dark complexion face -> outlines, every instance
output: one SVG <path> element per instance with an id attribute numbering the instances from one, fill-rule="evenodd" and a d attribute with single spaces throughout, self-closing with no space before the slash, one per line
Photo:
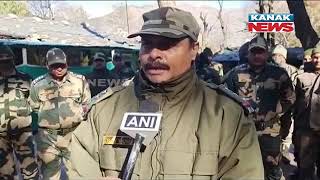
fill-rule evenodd
<path id="1" fill-rule="evenodd" d="M 65 64 L 57 63 L 59 64 L 55 64 L 48 66 L 49 71 L 53 78 L 57 80 L 62 80 L 62 78 L 66 75 L 68 67 L 67 64 Z"/>
<path id="2" fill-rule="evenodd" d="M 141 47 L 139 57 L 141 68 L 149 80 L 154 83 L 160 84 L 172 81 L 176 79 L 191 68 L 192 61 L 194 61 L 199 47 L 197 42 L 191 42 L 188 38 L 176 39 L 153 35 L 143 35 L 141 38 Z"/>

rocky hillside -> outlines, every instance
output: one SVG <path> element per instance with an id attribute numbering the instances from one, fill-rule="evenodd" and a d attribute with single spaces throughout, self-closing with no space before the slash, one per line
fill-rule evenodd
<path id="1" fill-rule="evenodd" d="M 252 4 L 244 8 L 234 9 L 223 9 L 223 18 L 225 25 L 227 31 L 225 44 L 229 47 L 238 47 L 248 39 L 250 39 L 253 35 L 245 30 L 247 18 L 247 14 L 250 12 L 254 12 L 254 5 Z M 94 18 L 89 20 L 88 22 L 91 26 L 95 27 L 97 31 L 110 35 L 110 37 L 124 38 L 128 35 L 128 31 L 125 6 L 115 8 L 113 12 L 102 17 Z M 220 45 L 223 40 L 223 35 L 221 29 L 220 23 L 217 17 L 218 13 L 218 9 L 211 7 L 203 6 L 199 7 L 195 7 L 190 5 L 179 6 L 179 8 L 189 11 L 195 16 L 198 21 L 199 25 L 203 28 L 202 22 L 200 18 L 200 13 L 206 14 L 209 27 L 213 26 L 208 36 L 208 46 L 215 50 L 219 49 Z M 138 31 L 143 23 L 142 16 L 143 13 L 157 7 L 149 6 L 141 7 L 129 6 L 128 9 L 129 33 L 132 33 Z M 202 41 L 200 35 L 199 39 L 200 43 Z"/>

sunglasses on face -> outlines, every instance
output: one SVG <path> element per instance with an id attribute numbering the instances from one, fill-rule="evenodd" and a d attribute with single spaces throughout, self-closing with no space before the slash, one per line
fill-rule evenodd
<path id="1" fill-rule="evenodd" d="M 56 69 L 61 68 L 62 69 L 66 68 L 67 65 L 66 64 L 62 64 L 58 63 L 60 64 L 53 64 L 48 67 L 51 69 Z"/>
<path id="2" fill-rule="evenodd" d="M 261 48 L 254 48 L 249 51 L 253 54 L 261 54 L 266 52 L 266 50 Z"/>

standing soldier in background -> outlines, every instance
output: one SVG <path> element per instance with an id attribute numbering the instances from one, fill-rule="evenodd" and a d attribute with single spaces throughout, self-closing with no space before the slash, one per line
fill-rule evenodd
<path id="1" fill-rule="evenodd" d="M 320 179 L 320 114 L 320 70 L 320 47 L 316 47 L 316 48 L 312 50 L 312 63 L 314 71 L 310 72 L 306 72 L 297 76 L 296 97 L 297 95 L 296 108 L 294 114 L 294 134 L 295 156 L 298 166 L 298 180 L 310 180 L 317 179 L 314 177 L 315 171 L 315 165 L 317 170 L 316 175 Z"/>
<path id="2" fill-rule="evenodd" d="M 268 55 L 268 49 L 266 41 L 263 37 L 258 36 L 250 41 L 248 52 L 248 64 L 244 64 L 236 67 L 226 74 L 225 81 L 228 88 L 239 95 L 252 104 L 253 107 L 256 107 L 256 112 L 252 116 L 255 123 L 263 159 L 265 171 L 265 180 L 280 180 L 282 173 L 279 162 L 281 157 L 280 149 L 281 141 L 288 135 L 284 134 L 280 134 L 280 129 L 289 127 L 282 126 L 284 122 L 280 122 L 280 115 L 286 112 L 293 104 L 295 100 L 295 96 L 290 78 L 284 69 L 267 63 Z M 286 132 L 289 130 L 281 130 L 281 132 Z"/>
<path id="3" fill-rule="evenodd" d="M 304 72 L 314 72 L 314 66 L 312 62 L 311 56 L 313 48 L 311 48 L 304 51 L 303 63 L 300 67 L 299 70 L 299 74 L 303 73 Z"/>
<path id="4" fill-rule="evenodd" d="M 20 73 L 15 69 L 14 58 L 14 54 L 8 46 L 1 45 L 0 48 L 0 179 L 18 179 L 18 174 L 16 169 L 17 165 L 14 161 L 14 152 L 19 163 L 20 171 L 23 179 L 36 179 L 39 177 L 39 173 L 35 159 L 31 124 L 32 120 L 30 115 L 31 111 L 27 101 L 29 95 L 29 91 L 31 78 L 25 74 Z"/>
<path id="5" fill-rule="evenodd" d="M 68 67 L 65 53 L 60 48 L 53 48 L 48 51 L 46 56 L 47 62 L 48 73 L 34 80 L 31 85 L 30 96 L 29 100 L 32 107 L 38 114 L 38 119 L 39 129 L 36 138 L 39 158 L 41 162 L 41 170 L 43 175 L 43 179 L 60 179 L 61 171 L 61 161 L 64 161 L 69 158 L 69 151 L 68 147 L 71 139 L 71 133 L 80 123 L 83 119 L 84 108 L 90 99 L 90 94 L 89 87 L 84 76 L 75 74 L 67 70 Z"/>
<path id="6" fill-rule="evenodd" d="M 210 62 L 209 58 L 202 52 L 201 54 L 197 56 L 197 58 L 195 62 L 196 66 L 196 72 L 200 79 L 201 79 L 208 83 L 213 83 L 218 85 L 221 82 L 220 77 L 217 71 L 213 69 L 208 67 Z"/>
<path id="7" fill-rule="evenodd" d="M 114 73 L 118 76 L 118 78 L 122 80 L 123 81 L 130 79 L 135 75 L 135 73 L 132 68 L 130 63 L 129 62 L 125 62 L 122 57 L 121 54 L 117 53 L 116 53 L 113 58 L 113 61 L 115 65 Z"/>
<path id="8" fill-rule="evenodd" d="M 282 115 L 280 119 L 281 121 L 281 127 L 282 125 L 281 131 L 287 131 L 285 132 L 281 132 L 279 133 L 283 136 L 287 135 L 282 143 L 282 149 L 281 147 L 283 158 L 284 156 L 283 160 L 288 161 L 293 161 L 293 154 L 290 158 L 289 151 L 290 146 L 292 143 L 292 134 L 293 130 L 292 115 L 292 109 L 290 109 Z M 284 68 L 287 72 L 290 78 L 293 83 L 293 87 L 295 87 L 296 83 L 296 78 L 298 74 L 298 69 L 295 67 L 287 63 L 287 49 L 283 46 L 279 44 L 277 45 L 276 45 L 272 52 L 272 58 L 276 64 L 280 67 Z"/>
<path id="9" fill-rule="evenodd" d="M 93 58 L 93 65 L 92 63 L 93 68 L 93 72 L 92 72 L 86 76 L 90 89 L 91 95 L 92 97 L 96 95 L 102 91 L 106 89 L 110 86 L 115 86 L 117 82 L 117 76 L 106 68 L 106 59 L 105 55 L 101 52 L 99 52 L 95 54 Z"/>
<path id="10" fill-rule="evenodd" d="M 217 72 L 221 79 L 222 76 L 223 78 L 224 73 L 223 69 L 223 65 L 221 63 L 215 62 L 212 60 L 213 56 L 212 50 L 210 48 L 206 47 L 203 51 L 202 53 L 205 58 L 208 59 L 208 67 L 213 70 Z"/>

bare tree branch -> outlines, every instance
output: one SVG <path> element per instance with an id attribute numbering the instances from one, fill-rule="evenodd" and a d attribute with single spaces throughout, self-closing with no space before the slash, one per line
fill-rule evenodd
<path id="1" fill-rule="evenodd" d="M 30 10 L 33 15 L 38 17 L 42 19 L 54 19 L 54 15 L 53 4 L 52 0 L 39 0 L 37 1 L 28 1 L 28 5 Z"/>
<path id="2" fill-rule="evenodd" d="M 222 17 L 223 5 L 223 0 L 218 0 L 219 6 L 219 8 L 218 17 L 217 17 L 220 23 L 221 30 L 223 35 L 223 41 L 220 46 L 220 50 L 223 50 L 225 48 L 225 44 L 227 39 L 226 35 L 227 36 L 225 25 Z"/>

